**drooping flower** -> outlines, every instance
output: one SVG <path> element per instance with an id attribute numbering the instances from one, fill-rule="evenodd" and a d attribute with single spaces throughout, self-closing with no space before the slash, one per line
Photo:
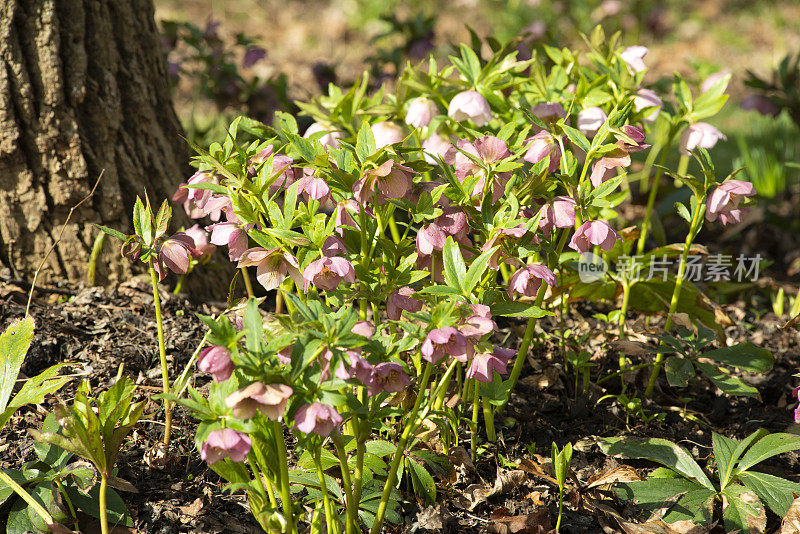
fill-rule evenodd
<path id="1" fill-rule="evenodd" d="M 410 191 L 413 181 L 413 176 L 418 173 L 410 168 L 398 163 L 394 159 L 389 159 L 377 168 L 367 171 L 363 177 L 355 182 L 353 189 L 354 195 L 358 202 L 366 204 L 371 200 L 373 193 L 377 188 L 377 204 L 383 204 L 388 199 L 397 199 L 404 198 Z"/>
<path id="2" fill-rule="evenodd" d="M 649 49 L 643 46 L 632 46 L 627 48 L 620 53 L 620 57 L 626 64 L 629 71 L 633 74 L 641 72 L 647 69 L 643 59 L 648 53 Z"/>
<path id="3" fill-rule="evenodd" d="M 209 236 L 208 232 L 197 224 L 196 224 L 184 231 L 193 241 L 195 250 L 199 253 L 199 258 L 210 257 L 215 252 L 216 248 L 215 244 L 211 243 L 209 240 Z"/>
<path id="4" fill-rule="evenodd" d="M 566 111 L 560 103 L 554 102 L 546 102 L 535 105 L 532 111 L 533 115 L 534 115 L 547 124 L 552 124 L 566 117 Z"/>
<path id="5" fill-rule="evenodd" d="M 399 143 L 405 138 L 405 133 L 402 127 L 395 123 L 388 121 L 384 121 L 372 125 L 371 127 L 377 150 L 388 145 Z"/>
<path id="6" fill-rule="evenodd" d="M 766 116 L 776 117 L 780 112 L 780 110 L 770 98 L 757 94 L 752 94 L 742 99 L 741 108 L 744 110 L 754 110 Z"/>
<path id="7" fill-rule="evenodd" d="M 503 228 L 498 231 L 494 231 L 481 248 L 481 252 L 485 252 L 490 250 L 497 245 L 501 245 L 509 240 L 520 239 L 528 232 L 524 225 L 519 225 L 512 228 Z M 490 258 L 488 265 L 490 269 L 498 270 L 501 258 L 505 255 L 502 246 L 495 251 Z"/>
<path id="8" fill-rule="evenodd" d="M 456 121 L 461 122 L 470 119 L 476 126 L 481 127 L 491 121 L 492 117 L 492 112 L 488 101 L 479 93 L 475 91 L 464 91 L 454 96 L 449 105 L 448 111 L 448 115 Z"/>
<path id="9" fill-rule="evenodd" d="M 608 117 L 604 110 L 599 107 L 588 107 L 579 112 L 577 122 L 578 130 L 586 136 L 587 138 L 592 139 L 606 121 Z"/>
<path id="10" fill-rule="evenodd" d="M 342 255 L 347 252 L 345 243 L 337 236 L 328 236 L 324 242 L 321 251 L 323 256 L 330 257 Z"/>
<path id="11" fill-rule="evenodd" d="M 486 317 L 486 316 L 475 314 L 465 319 L 463 323 L 458 328 L 461 333 L 469 340 L 474 340 L 482 338 L 485 335 L 497 330 L 497 325 L 491 316 Z"/>
<path id="12" fill-rule="evenodd" d="M 326 257 L 324 256 L 312 262 L 304 269 L 302 276 L 303 280 L 303 289 L 306 293 L 312 284 L 319 289 L 330 291 L 336 289 L 341 281 L 351 283 L 355 283 L 355 272 L 352 263 L 348 260 L 342 257 Z"/>
<path id="13" fill-rule="evenodd" d="M 360 204 L 354 199 L 346 199 L 337 204 L 335 210 L 335 232 L 340 236 L 344 235 L 345 226 L 358 230 L 359 225 L 354 218 L 354 214 L 358 216 L 360 208 L 364 210 L 366 216 L 375 218 L 374 212 L 368 204 Z"/>
<path id="14" fill-rule="evenodd" d="M 216 223 L 205 228 L 211 231 L 210 242 L 216 246 L 228 245 L 228 253 L 230 261 L 238 261 L 247 249 L 249 242 L 246 228 L 253 226 L 251 225 L 243 226 L 237 223 L 228 222 Z"/>
<path id="15" fill-rule="evenodd" d="M 314 433 L 323 437 L 328 437 L 343 421 L 342 417 L 333 407 L 326 404 L 316 402 L 314 403 L 305 405 L 300 408 L 295 415 L 293 429 L 307 434 Z"/>
<path id="16" fill-rule="evenodd" d="M 566 196 L 556 196 L 551 201 L 540 208 L 542 215 L 539 223 L 539 227 L 543 232 L 547 238 L 554 228 L 570 228 L 574 226 L 575 222 L 575 211 L 576 201 L 570 197 Z"/>
<path id="17" fill-rule="evenodd" d="M 260 61 L 265 58 L 267 54 L 265 49 L 257 46 L 249 46 L 246 51 L 243 58 L 242 63 L 242 67 L 246 69 L 250 68 Z"/>
<path id="18" fill-rule="evenodd" d="M 272 420 L 281 420 L 286 409 L 287 403 L 293 392 L 290 386 L 283 384 L 264 384 L 260 382 L 255 382 L 229 395 L 225 400 L 226 406 L 232 410 L 232 415 L 238 419 L 249 420 L 259 411 Z"/>
<path id="19" fill-rule="evenodd" d="M 191 256 L 199 256 L 199 252 L 196 251 L 193 239 L 184 232 L 177 232 L 161 243 L 156 260 L 153 265 L 159 276 L 159 280 L 163 280 L 167 273 L 166 268 L 168 268 L 177 274 L 184 274 L 188 271 L 191 261 Z"/>
<path id="20" fill-rule="evenodd" d="M 306 199 L 310 199 L 322 201 L 326 199 L 330 198 L 330 188 L 326 181 L 322 178 L 315 175 L 312 169 L 307 169 L 303 169 L 303 177 L 298 180 L 298 193 L 303 194 Z"/>
<path id="21" fill-rule="evenodd" d="M 422 301 L 413 298 L 414 291 L 411 287 L 405 286 L 394 292 L 388 297 L 386 307 L 387 316 L 391 320 L 399 320 L 403 310 L 414 313 L 420 311 L 423 305 Z"/>
<path id="22" fill-rule="evenodd" d="M 607 153 L 601 158 L 595 161 L 592 165 L 592 172 L 590 176 L 590 181 L 594 187 L 598 187 L 604 182 L 610 179 L 614 176 L 616 167 L 628 167 L 631 163 L 631 158 L 628 152 L 622 148 L 617 148 L 612 151 Z"/>
<path id="23" fill-rule="evenodd" d="M 513 299 L 515 292 L 526 297 L 534 297 L 538 292 L 543 281 L 552 288 L 556 285 L 556 281 L 554 273 L 544 265 L 538 264 L 530 264 L 518 270 L 511 277 L 507 291 L 509 297 Z"/>
<path id="24" fill-rule="evenodd" d="M 663 106 L 663 102 L 658 96 L 656 92 L 650 89 L 639 89 L 634 100 L 634 106 L 636 113 L 648 108 L 655 108 L 642 118 L 646 122 L 651 123 L 655 122 L 659 115 L 660 111 Z"/>
<path id="25" fill-rule="evenodd" d="M 187 187 L 188 184 L 185 182 L 180 184 L 172 197 L 173 202 L 181 203 L 188 217 L 192 219 L 198 219 L 204 216 L 202 209 L 197 206 L 193 198 L 190 197 L 190 191 Z"/>
<path id="26" fill-rule="evenodd" d="M 706 149 L 712 149 L 720 139 L 725 140 L 727 139 L 723 133 L 713 126 L 704 122 L 700 122 L 690 125 L 682 134 L 680 140 L 680 153 L 688 157 L 694 149 L 698 147 Z"/>
<path id="27" fill-rule="evenodd" d="M 405 118 L 405 122 L 410 126 L 418 128 L 426 127 L 430 124 L 431 120 L 439 114 L 439 109 L 433 101 L 425 97 L 419 97 L 412 100 L 408 108 Z"/>
<path id="28" fill-rule="evenodd" d="M 351 330 L 352 333 L 359 335 L 368 339 L 371 339 L 374 335 L 376 331 L 375 326 L 370 322 L 365 320 L 363 321 L 357 321 Z"/>
<path id="29" fill-rule="evenodd" d="M 743 207 L 739 207 L 741 200 L 745 197 L 756 195 L 756 191 L 752 183 L 733 179 L 725 182 L 715 189 L 708 198 L 707 207 L 705 216 L 707 221 L 712 222 L 719 218 L 723 225 L 741 222 L 741 215 L 749 208 Z"/>
<path id="30" fill-rule="evenodd" d="M 368 395 L 376 395 L 381 392 L 394 393 L 400 392 L 410 385 L 410 380 L 400 364 L 393 362 L 384 362 L 375 365 L 373 372 L 373 382 L 368 391 Z"/>
<path id="31" fill-rule="evenodd" d="M 251 440 L 249 436 L 241 432 L 228 428 L 223 428 L 211 432 L 205 442 L 202 446 L 200 452 L 201 457 L 210 466 L 221 460 L 228 457 L 235 462 L 243 462 L 249 453 L 251 448 Z"/>
<path id="32" fill-rule="evenodd" d="M 424 157 L 427 162 L 433 165 L 439 164 L 438 160 L 433 157 L 435 156 L 444 157 L 448 150 L 452 147 L 452 143 L 446 138 L 437 133 L 434 133 L 421 144 L 424 152 Z"/>
<path id="33" fill-rule="evenodd" d="M 621 147 L 629 153 L 637 152 L 648 148 L 651 146 L 644 142 L 646 138 L 644 132 L 638 127 L 631 125 L 626 125 L 621 128 L 621 130 L 628 138 L 628 140 L 617 134 L 617 146 Z M 633 143 L 629 142 L 630 139 Z"/>
<path id="34" fill-rule="evenodd" d="M 433 330 L 429 332 L 421 347 L 421 354 L 423 358 L 431 363 L 435 364 L 448 355 L 456 358 L 467 354 L 467 344 L 465 336 L 457 329 L 453 327 L 441 327 Z"/>
<path id="35" fill-rule="evenodd" d="M 461 152 L 462 151 L 473 155 L 488 165 L 498 162 L 511 156 L 505 141 L 493 136 L 487 136 L 476 139 L 473 144 L 466 140 L 458 140 L 457 146 L 460 151 L 455 148 L 449 149 L 445 156 L 445 162 L 450 165 L 454 165 L 456 177 L 463 182 L 468 175 L 475 175 L 480 177 L 473 189 L 472 194 L 477 200 L 482 200 L 485 187 L 485 174 L 481 166 Z M 494 203 L 498 201 L 503 195 L 505 191 L 505 185 L 511 178 L 511 172 L 494 173 L 490 189 Z"/>
<path id="36" fill-rule="evenodd" d="M 528 162 L 535 164 L 549 156 L 548 172 L 554 172 L 559 166 L 562 154 L 559 146 L 556 140 L 549 132 L 542 130 L 530 138 L 526 139 L 525 144 L 530 144 L 523 159 Z"/>
<path id="37" fill-rule="evenodd" d="M 314 134 L 324 132 L 324 134 L 318 138 L 323 147 L 329 147 L 338 148 L 340 145 L 338 141 L 344 137 L 343 133 L 329 126 L 316 122 L 309 126 L 304 135 L 305 138 L 311 138 Z"/>
<path id="38" fill-rule="evenodd" d="M 200 354 L 197 361 L 197 368 L 202 372 L 206 372 L 211 374 L 215 382 L 224 382 L 230 377 L 234 369 L 234 365 L 231 359 L 231 353 L 226 347 L 220 346 L 211 346 L 203 350 Z"/>
<path id="39" fill-rule="evenodd" d="M 297 260 L 290 254 L 278 248 L 268 249 L 260 247 L 256 247 L 245 250 L 239 259 L 237 268 L 257 266 L 256 278 L 266 290 L 271 290 L 276 288 L 290 275 L 297 284 L 301 277 Z"/>
<path id="40" fill-rule="evenodd" d="M 619 235 L 606 221 L 600 220 L 584 222 L 576 231 L 569 243 L 569 247 L 580 253 L 584 253 L 590 250 L 592 246 L 598 245 L 605 251 L 610 251 L 616 241 L 620 239 Z"/>
<path id="41" fill-rule="evenodd" d="M 341 380 L 346 380 L 355 378 L 367 387 L 373 385 L 373 373 L 374 367 L 364 358 L 357 352 L 352 350 L 347 350 L 346 354 L 350 362 L 349 366 L 343 361 L 340 363 L 334 375 Z"/>
<path id="42" fill-rule="evenodd" d="M 480 382 L 487 383 L 493 382 L 494 378 L 494 372 L 496 371 L 502 375 L 507 373 L 507 366 L 509 361 L 514 357 L 515 351 L 495 346 L 492 353 L 482 353 L 475 355 L 471 362 L 470 366 L 465 374 L 466 378 L 473 378 Z"/>

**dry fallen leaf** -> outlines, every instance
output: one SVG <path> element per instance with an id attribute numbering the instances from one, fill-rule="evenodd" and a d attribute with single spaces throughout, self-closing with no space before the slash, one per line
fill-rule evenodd
<path id="1" fill-rule="evenodd" d="M 796 497 L 783 518 L 779 534 L 800 534 L 800 497 Z"/>
<path id="2" fill-rule="evenodd" d="M 188 523 L 198 516 L 202 510 L 204 506 L 203 499 L 198 497 L 198 498 L 189 505 L 177 507 L 181 511 L 180 521 L 185 524 Z"/>
<path id="3" fill-rule="evenodd" d="M 508 471 L 498 470 L 497 476 L 494 483 L 491 487 L 487 484 L 474 484 L 469 486 L 463 491 L 461 496 L 457 499 L 456 504 L 462 508 L 472 511 L 489 498 L 504 494 L 523 484 L 527 479 L 525 472 L 522 470 L 512 470 Z"/>
<path id="4" fill-rule="evenodd" d="M 559 372 L 557 368 L 553 366 L 549 366 L 544 369 L 542 373 L 533 374 L 526 377 L 519 381 L 530 388 L 541 390 L 552 387 L 558 384 Z"/>
<path id="5" fill-rule="evenodd" d="M 441 503 L 436 506 L 429 506 L 420 511 L 417 515 L 414 527 L 417 529 L 442 531 L 444 528 L 445 520 L 441 504 Z"/>
<path id="6" fill-rule="evenodd" d="M 518 466 L 520 469 L 532 475 L 542 478 L 552 483 L 557 484 L 557 480 L 552 475 L 552 470 L 547 469 L 541 464 L 530 459 L 522 459 Z"/>
<path id="7" fill-rule="evenodd" d="M 615 350 L 633 356 L 638 356 L 650 354 L 649 348 L 647 344 L 640 342 L 619 339 L 613 342 L 612 345 Z"/>
<path id="8" fill-rule="evenodd" d="M 638 474 L 634 468 L 626 465 L 620 465 L 606 469 L 601 472 L 594 475 L 587 481 L 587 488 L 592 488 L 602 486 L 610 485 L 617 482 L 624 482 L 641 481 L 642 479 Z"/>
<path id="9" fill-rule="evenodd" d="M 545 507 L 539 507 L 533 514 L 529 514 L 514 516 L 508 516 L 508 510 L 504 509 L 500 509 L 493 512 L 490 516 L 490 522 L 488 526 L 488 532 L 492 534 L 545 534 L 551 530 L 551 524 L 548 509 Z"/>

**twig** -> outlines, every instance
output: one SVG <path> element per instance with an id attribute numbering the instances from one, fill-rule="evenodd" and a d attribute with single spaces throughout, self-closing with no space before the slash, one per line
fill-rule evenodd
<path id="1" fill-rule="evenodd" d="M 39 274 L 49 256 L 58 244 L 60 241 L 73 212 L 87 200 L 92 197 L 102 178 L 105 170 L 102 170 L 96 182 L 88 195 L 71 208 L 64 223 L 61 228 L 57 238 L 48 250 L 44 257 L 35 271 L 28 298 L 25 315 L 28 316 L 33 294 L 35 289 L 36 282 Z"/>

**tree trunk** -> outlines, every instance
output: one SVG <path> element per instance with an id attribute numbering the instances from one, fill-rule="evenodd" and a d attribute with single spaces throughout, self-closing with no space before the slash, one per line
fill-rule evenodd
<path id="1" fill-rule="evenodd" d="M 98 223 L 127 232 L 130 228 L 130 212 L 136 196 L 147 192 L 154 205 L 171 195 L 186 174 L 187 151 L 171 101 L 165 57 L 159 42 L 152 0 L 0 0 L 0 273 L 28 280 L 58 235 L 70 209 L 88 194 L 101 172 L 105 173 L 95 195 L 75 211 L 41 276 L 76 281 L 83 278 Z M 98 283 L 112 282 L 130 274 L 130 264 L 118 254 L 119 244 L 108 242 L 97 268 Z"/>

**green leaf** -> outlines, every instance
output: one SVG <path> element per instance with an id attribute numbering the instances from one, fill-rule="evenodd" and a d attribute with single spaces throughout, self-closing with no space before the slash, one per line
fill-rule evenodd
<path id="1" fill-rule="evenodd" d="M 621 499 L 634 500 L 639 507 L 650 512 L 663 507 L 666 502 L 683 493 L 696 490 L 711 491 L 691 480 L 680 478 L 651 478 L 644 481 L 623 482 L 614 486 L 613 490 Z"/>
<path id="2" fill-rule="evenodd" d="M 800 449 L 800 436 L 786 433 L 774 433 L 766 436 L 754 443 L 741 459 L 736 468 L 735 473 L 741 473 L 761 462 L 776 455 L 791 451 Z"/>
<path id="3" fill-rule="evenodd" d="M 491 304 L 491 311 L 493 315 L 513 317 L 518 317 L 539 318 L 545 316 L 554 316 L 553 312 L 545 310 L 531 303 L 527 302 L 512 301 L 506 302 L 501 301 Z"/>
<path id="4" fill-rule="evenodd" d="M 691 223 L 691 219 L 692 219 L 687 207 L 683 204 L 679 202 L 676 202 L 675 205 L 678 213 L 687 223 Z"/>
<path id="5" fill-rule="evenodd" d="M 648 459 L 675 470 L 687 477 L 696 481 L 706 488 L 716 491 L 714 486 L 700 466 L 694 460 L 689 453 L 677 445 L 667 440 L 659 438 L 629 438 L 613 437 L 600 440 L 599 445 L 606 455 L 619 456 L 635 459 Z"/>
<path id="6" fill-rule="evenodd" d="M 774 362 L 774 358 L 772 354 L 769 350 L 758 347 L 748 342 L 712 350 L 702 354 L 703 357 L 711 359 L 730 366 L 752 372 L 764 373 L 772 369 Z"/>
<path id="7" fill-rule="evenodd" d="M 137 195 L 133 213 L 133 220 L 134 230 L 137 235 L 143 238 L 145 244 L 150 245 L 152 244 L 151 239 L 144 238 L 146 230 L 148 237 L 151 237 L 150 226 L 150 219 L 140 198 Z"/>
<path id="8" fill-rule="evenodd" d="M 356 143 L 356 153 L 362 163 L 367 160 L 370 156 L 376 152 L 376 145 L 373 133 L 370 127 L 371 126 L 364 121 L 358 133 Z"/>
<path id="9" fill-rule="evenodd" d="M 244 327 L 246 334 L 246 342 L 247 350 L 253 352 L 261 352 L 263 344 L 263 320 L 259 310 L 258 300 L 252 297 L 247 303 L 244 318 Z"/>
<path id="10" fill-rule="evenodd" d="M 57 371 L 69 364 L 55 364 L 38 375 L 25 381 L 22 387 L 10 402 L 6 410 L 0 413 L 0 429 L 4 426 L 16 409 L 27 404 L 38 404 L 44 401 L 45 396 L 56 391 L 73 378 L 69 377 L 57 377 Z"/>
<path id="11" fill-rule="evenodd" d="M 9 399 L 20 371 L 22 364 L 33 339 L 34 319 L 29 316 L 21 320 L 11 323 L 0 336 L 0 411 L 4 411 L 8 405 Z"/>
<path id="12" fill-rule="evenodd" d="M 722 372 L 719 368 L 714 365 L 703 362 L 696 361 L 695 365 L 699 371 L 712 381 L 712 383 L 726 394 L 734 396 L 758 396 L 757 389 L 744 383 L 741 379 L 731 376 Z"/>
<path id="13" fill-rule="evenodd" d="M 578 130 L 572 127 L 562 123 L 561 127 L 564 132 L 571 141 L 581 149 L 584 153 L 588 154 L 591 149 L 591 145 L 587 138 Z"/>
<path id="14" fill-rule="evenodd" d="M 726 437 L 712 431 L 712 441 L 715 461 L 719 475 L 720 480 L 720 484 L 723 489 L 727 486 L 730 474 L 733 468 L 733 463 L 735 460 L 733 456 L 739 443 L 735 440 Z"/>
<path id="15" fill-rule="evenodd" d="M 436 499 L 436 487 L 434 479 L 423 466 L 411 457 L 405 458 L 407 468 L 411 476 L 412 483 L 415 493 L 426 501 L 427 504 L 433 504 Z"/>
<path id="16" fill-rule="evenodd" d="M 666 359 L 665 370 L 666 376 L 669 384 L 674 387 L 686 387 L 688 384 L 688 380 L 695 376 L 695 370 L 690 360 L 677 356 L 671 356 Z"/>
<path id="17" fill-rule="evenodd" d="M 498 245 L 482 253 L 482 254 L 472 261 L 464 279 L 463 286 L 465 295 L 471 294 L 476 285 L 479 283 L 487 268 L 493 254 L 498 250 L 499 246 Z"/>
<path id="18" fill-rule="evenodd" d="M 104 226 L 95 224 L 97 228 L 105 233 L 122 241 L 126 241 L 128 238 L 128 236 L 114 229 L 109 228 Z"/>
<path id="19" fill-rule="evenodd" d="M 167 233 L 168 227 L 169 222 L 172 215 L 172 209 L 169 204 L 168 200 L 165 199 L 162 204 L 156 216 L 156 238 L 157 238 Z"/>
<path id="20" fill-rule="evenodd" d="M 800 495 L 800 484 L 775 476 L 764 473 L 748 471 L 749 472 L 740 473 L 737 478 L 746 486 L 752 490 L 771 510 L 779 516 L 785 516 L 794 499 L 794 495 Z"/>
<path id="21" fill-rule="evenodd" d="M 725 526 L 727 532 L 739 532 L 743 534 L 763 534 L 766 523 L 764 506 L 755 494 L 743 486 L 733 485 L 722 491 L 727 501 L 723 508 L 723 518 Z"/>
<path id="22" fill-rule="evenodd" d="M 445 282 L 450 286 L 458 290 L 461 294 L 465 293 L 461 281 L 465 279 L 467 270 L 459 246 L 454 240 L 452 236 L 448 236 L 444 244 L 442 256 L 443 257 Z"/>
<path id="23" fill-rule="evenodd" d="M 688 491 L 686 494 L 681 496 L 675 504 L 670 507 L 669 511 L 664 517 L 664 522 L 671 523 L 687 519 L 698 525 L 703 525 L 711 522 L 713 515 L 713 505 L 717 492 L 703 487 Z"/>

